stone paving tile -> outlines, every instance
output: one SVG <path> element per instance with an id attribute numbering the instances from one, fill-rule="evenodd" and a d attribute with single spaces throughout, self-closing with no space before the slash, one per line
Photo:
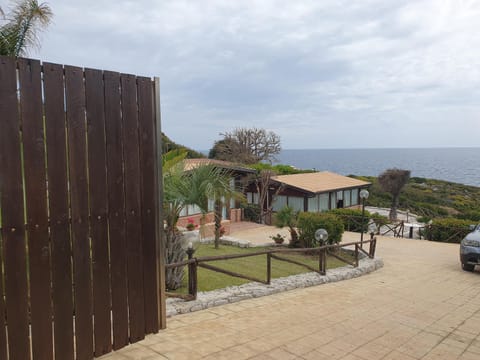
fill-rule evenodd
<path id="1" fill-rule="evenodd" d="M 382 360 L 414 360 L 419 359 L 400 352 L 396 350 L 393 350 L 385 356 Z"/>
<path id="2" fill-rule="evenodd" d="M 479 357 L 478 353 L 465 352 L 457 358 L 460 360 L 478 360 L 479 358 Z"/>
<path id="3" fill-rule="evenodd" d="M 102 357 L 107 360 L 144 359 L 319 359 L 370 360 L 455 359 L 480 360 L 480 272 L 468 273 L 461 270 L 458 258 L 458 245 L 397 238 L 380 238 L 377 247 L 378 254 L 384 259 L 385 266 L 373 273 L 350 280 L 280 293 L 259 299 L 254 299 L 169 318 L 167 322 L 168 329 L 147 337 L 140 343 Z"/>

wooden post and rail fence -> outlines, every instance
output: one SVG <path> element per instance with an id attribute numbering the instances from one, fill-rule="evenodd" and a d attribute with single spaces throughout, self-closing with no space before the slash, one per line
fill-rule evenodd
<path id="1" fill-rule="evenodd" d="M 207 256 L 196 258 L 193 257 L 194 249 L 188 249 L 188 259 L 184 261 L 168 264 L 165 265 L 165 269 L 188 266 L 188 294 L 185 295 L 173 293 L 167 293 L 167 296 L 174 297 L 179 297 L 188 301 L 196 299 L 198 290 L 198 267 L 255 282 L 263 283 L 267 285 L 271 283 L 271 265 L 273 259 L 290 263 L 304 267 L 311 271 L 322 275 L 326 275 L 327 263 L 327 255 L 332 256 L 345 263 L 354 267 L 358 267 L 361 252 L 370 258 L 374 258 L 376 249 L 377 238 L 373 237 L 369 240 L 362 241 L 364 245 L 369 244 L 368 252 L 361 246 L 361 242 L 355 242 L 340 244 L 326 245 L 314 248 L 307 248 L 291 249 L 287 248 L 279 249 L 269 249 L 247 254 L 236 254 L 213 256 Z M 231 271 L 209 264 L 216 261 L 244 258 L 253 256 L 266 256 L 266 279 L 263 279 Z M 291 259 L 280 256 L 288 253 L 318 254 L 318 269 L 307 264 Z M 347 247 L 354 247 L 353 258 L 353 262 L 346 259 L 337 253 L 337 250 Z"/>

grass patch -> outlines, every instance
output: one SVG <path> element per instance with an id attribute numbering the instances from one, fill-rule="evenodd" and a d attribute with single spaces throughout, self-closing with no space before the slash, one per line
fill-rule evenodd
<path id="1" fill-rule="evenodd" d="M 261 255 L 243 258 L 208 262 L 208 264 L 227 270 L 246 275 L 266 280 L 267 262 L 267 255 Z M 250 281 L 198 267 L 198 291 L 209 291 L 224 288 L 230 286 L 242 285 Z M 262 248 L 241 248 L 233 246 L 222 245 L 219 249 L 215 249 L 213 244 L 204 244 L 197 247 L 194 256 L 196 257 L 226 255 L 231 254 L 254 253 L 262 250 Z M 277 278 L 304 273 L 311 272 L 307 268 L 275 259 L 272 259 L 271 270 L 272 278 Z M 309 255 L 289 253 L 278 254 L 282 257 L 293 259 L 318 269 L 318 255 Z M 334 257 L 328 256 L 327 261 L 327 268 L 330 269 L 347 265 Z M 183 294 L 188 292 L 188 278 L 186 274 L 181 288 L 174 292 Z M 341 256 L 350 261 L 355 259 L 348 253 L 342 251 Z"/>

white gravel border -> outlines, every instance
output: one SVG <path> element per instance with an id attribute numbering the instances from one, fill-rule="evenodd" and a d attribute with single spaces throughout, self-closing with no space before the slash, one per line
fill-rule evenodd
<path id="1" fill-rule="evenodd" d="M 233 286 L 222 289 L 206 292 L 199 292 L 196 300 L 188 302 L 177 298 L 168 298 L 166 302 L 167 317 L 192 312 L 239 301 L 274 294 L 279 292 L 308 287 L 337 281 L 346 280 L 364 275 L 383 267 L 384 264 L 381 258 L 371 259 L 367 257 L 359 260 L 359 267 L 348 266 L 327 270 L 327 274 L 323 276 L 317 273 L 313 272 L 275 279 L 272 280 L 270 285 L 253 282 L 237 286 Z"/>

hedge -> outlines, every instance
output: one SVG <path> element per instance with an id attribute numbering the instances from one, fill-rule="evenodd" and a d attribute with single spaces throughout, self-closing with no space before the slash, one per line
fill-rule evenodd
<path id="1" fill-rule="evenodd" d="M 329 213 L 319 213 L 303 212 L 298 215 L 298 220 L 297 227 L 299 231 L 299 239 L 301 244 L 307 248 L 319 246 L 314 236 L 316 230 L 322 228 L 328 232 L 328 238 L 326 244 L 335 244 L 340 242 L 344 231 L 344 226 L 342 220 L 336 215 Z"/>
<path id="2" fill-rule="evenodd" d="M 470 232 L 469 226 L 473 223 L 468 220 L 457 219 L 453 218 L 446 218 L 442 219 L 434 219 L 430 225 L 426 226 L 424 235 L 426 239 L 433 241 L 453 243 L 460 243 L 463 238 Z"/>
<path id="3" fill-rule="evenodd" d="M 344 225 L 345 230 L 355 232 L 362 232 L 362 210 L 356 209 L 347 209 L 334 209 L 327 212 L 338 216 L 342 221 Z M 370 213 L 369 211 L 365 211 L 365 216 L 363 220 L 363 229 L 366 233 L 368 230 L 368 224 L 370 219 L 373 219 L 378 227 L 382 226 L 389 223 L 389 219 L 385 216 L 380 215 L 377 213 Z"/>

